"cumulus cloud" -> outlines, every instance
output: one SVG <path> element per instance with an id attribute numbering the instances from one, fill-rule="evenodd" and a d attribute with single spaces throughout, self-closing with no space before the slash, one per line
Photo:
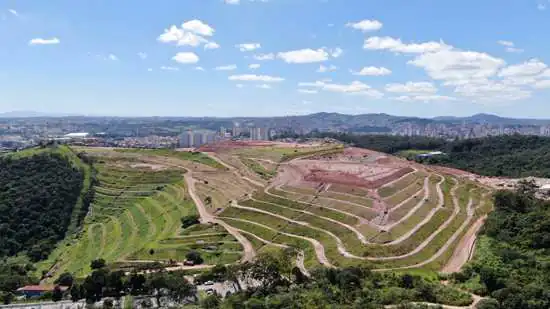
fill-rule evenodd
<path id="1" fill-rule="evenodd" d="M 457 98 L 448 96 L 440 95 L 417 95 L 415 96 L 402 96 L 394 98 L 395 100 L 405 102 L 419 102 L 417 101 L 426 102 L 436 102 L 449 101 L 453 101 L 457 100 Z"/>
<path id="2" fill-rule="evenodd" d="M 252 51 L 257 49 L 261 48 L 261 44 L 259 43 L 243 43 L 241 44 L 237 44 L 236 47 L 242 52 Z"/>
<path id="3" fill-rule="evenodd" d="M 139 58 L 142 58 L 140 59 L 144 60 L 148 57 L 147 53 L 143 52 L 138 52 L 137 54 Z"/>
<path id="4" fill-rule="evenodd" d="M 236 84 L 235 86 L 238 88 L 242 88 L 245 86 L 242 84 Z"/>
<path id="5" fill-rule="evenodd" d="M 269 54 L 262 54 L 254 55 L 253 58 L 260 61 L 271 60 L 275 59 L 275 54 L 271 53 L 267 53 Z"/>
<path id="6" fill-rule="evenodd" d="M 248 67 L 253 70 L 260 68 L 260 64 L 250 64 Z"/>
<path id="7" fill-rule="evenodd" d="M 370 20 L 366 19 L 358 22 L 352 23 L 354 22 L 347 23 L 346 26 L 354 29 L 364 31 L 362 32 L 367 32 L 380 30 L 383 26 L 383 25 L 380 21 L 376 20 Z"/>
<path id="8" fill-rule="evenodd" d="M 309 48 L 305 49 L 297 50 L 285 52 L 278 52 L 277 57 L 288 63 L 292 63 L 296 64 L 307 63 L 322 62 L 328 60 L 330 54 L 326 50 L 322 49 L 313 50 Z"/>
<path id="9" fill-rule="evenodd" d="M 299 87 L 317 88 L 324 91 L 335 92 L 349 94 L 364 95 L 375 98 L 379 98 L 383 97 L 383 93 L 377 90 L 371 88 L 370 86 L 359 81 L 354 81 L 349 84 L 339 84 L 322 81 L 317 81 L 312 83 L 308 82 L 303 82 L 298 84 Z"/>
<path id="10" fill-rule="evenodd" d="M 265 89 L 271 89 L 272 87 L 270 85 L 266 84 L 263 84 L 255 86 L 258 88 Z"/>
<path id="11" fill-rule="evenodd" d="M 284 78 L 280 77 L 264 75 L 247 74 L 243 74 L 241 75 L 233 75 L 228 77 L 229 80 L 236 81 L 252 81 L 271 82 L 280 82 L 284 81 Z"/>
<path id="12" fill-rule="evenodd" d="M 397 83 L 387 84 L 385 88 L 386 92 L 399 93 L 417 93 L 415 94 L 436 93 L 438 89 L 430 82 L 413 82 L 409 81 L 408 83 L 402 84 Z"/>
<path id="13" fill-rule="evenodd" d="M 233 5 L 237 5 L 240 4 L 240 0 L 225 0 L 223 1 L 227 4 Z"/>
<path id="14" fill-rule="evenodd" d="M 166 43 L 175 43 L 179 46 L 187 46 L 196 47 L 202 44 L 206 44 L 210 42 L 205 37 L 213 36 L 215 30 L 207 24 L 199 20 L 193 20 L 182 23 L 181 28 L 179 28 L 175 25 L 171 26 L 162 33 L 157 39 L 159 42 Z M 210 47 L 218 45 L 213 41 Z"/>
<path id="15" fill-rule="evenodd" d="M 234 64 L 230 64 L 232 65 L 219 66 L 215 68 L 215 70 L 222 71 L 231 71 L 237 69 L 237 66 Z"/>
<path id="16" fill-rule="evenodd" d="M 107 57 L 107 59 L 113 61 L 118 61 L 119 59 L 116 55 L 111 53 L 112 54 L 108 54 Z"/>
<path id="17" fill-rule="evenodd" d="M 540 60 L 536 59 L 532 59 L 521 64 L 511 65 L 504 68 L 499 72 L 498 76 L 503 77 L 509 77 L 530 76 L 537 75 L 542 73 L 548 66 Z"/>
<path id="18" fill-rule="evenodd" d="M 195 67 L 195 70 L 200 71 L 205 71 L 205 69 L 203 68 L 204 67 L 199 66 Z"/>
<path id="19" fill-rule="evenodd" d="M 338 47 L 330 51 L 331 56 L 335 58 L 336 58 L 340 57 L 343 53 L 343 49 L 342 49 Z"/>
<path id="20" fill-rule="evenodd" d="M 220 48 L 220 45 L 215 42 L 209 42 L 204 45 L 204 49 L 216 49 Z"/>
<path id="21" fill-rule="evenodd" d="M 512 85 L 508 85 L 499 81 L 488 80 L 482 83 L 469 83 L 457 86 L 454 92 L 462 96 L 471 98 L 473 101 L 488 102 L 513 101 L 528 98 L 531 96 L 531 92 Z"/>
<path id="22" fill-rule="evenodd" d="M 29 45 L 55 45 L 60 43 L 60 41 L 57 37 L 53 37 L 53 38 L 46 39 L 42 38 L 36 38 L 32 39 L 29 41 Z"/>
<path id="23" fill-rule="evenodd" d="M 199 58 L 195 53 L 191 52 L 178 52 L 172 59 L 175 61 L 179 63 L 185 64 L 196 63 L 199 61 Z"/>
<path id="24" fill-rule="evenodd" d="M 401 39 L 397 39 L 390 37 L 371 37 L 366 39 L 363 45 L 364 49 L 373 50 L 388 50 L 393 52 L 402 53 L 421 53 L 434 52 L 453 48 L 450 46 L 441 41 L 439 42 L 429 41 L 431 42 L 416 43 L 412 43 L 408 44 L 401 41 Z"/>
<path id="25" fill-rule="evenodd" d="M 207 36 L 211 36 L 213 35 L 215 31 L 212 27 L 205 23 L 199 20 L 195 19 L 196 20 L 191 20 L 186 22 L 181 25 L 182 29 L 187 30 L 200 35 Z"/>
<path id="26" fill-rule="evenodd" d="M 533 86 L 534 88 L 539 89 L 550 89 L 550 80 L 539 80 L 541 81 L 537 81 Z"/>
<path id="27" fill-rule="evenodd" d="M 392 71 L 384 67 L 380 67 L 368 66 L 370 67 L 366 67 L 362 68 L 359 72 L 353 72 L 354 75 L 367 76 L 382 76 L 389 75 L 393 72 Z"/>
<path id="28" fill-rule="evenodd" d="M 335 71 L 339 68 L 337 66 L 333 65 L 328 66 L 320 65 L 319 70 L 318 68 L 317 72 L 322 73 Z"/>
<path id="29" fill-rule="evenodd" d="M 18 17 L 19 16 L 18 12 L 14 9 L 8 9 L 8 12 L 14 16 Z"/>
<path id="30" fill-rule="evenodd" d="M 407 63 L 424 69 L 431 78 L 438 80 L 467 80 L 488 78 L 495 75 L 501 67 L 503 67 L 506 63 L 503 59 L 497 58 L 485 53 L 470 51 L 446 50 L 441 50 L 437 52 L 427 53 L 418 56 Z"/>

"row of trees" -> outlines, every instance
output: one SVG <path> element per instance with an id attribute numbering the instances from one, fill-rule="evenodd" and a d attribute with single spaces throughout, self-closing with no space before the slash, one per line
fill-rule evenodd
<path id="1" fill-rule="evenodd" d="M 13 256 L 20 254 L 25 254 L 33 261 L 38 261 L 46 258 L 58 241 L 64 238 L 70 221 L 72 212 L 82 189 L 83 175 L 79 170 L 73 167 L 71 163 L 59 153 L 43 152 L 27 157 L 0 156 L 0 257 Z"/>

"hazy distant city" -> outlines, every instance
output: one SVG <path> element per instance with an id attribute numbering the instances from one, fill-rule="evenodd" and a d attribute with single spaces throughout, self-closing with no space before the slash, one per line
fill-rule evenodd
<path id="1" fill-rule="evenodd" d="M 34 146 L 43 141 L 54 140 L 58 142 L 82 143 L 91 146 L 133 147 L 144 148 L 195 148 L 202 145 L 230 139 L 255 140 L 268 140 L 282 136 L 298 137 L 317 132 L 396 135 L 407 136 L 422 136 L 449 139 L 464 139 L 513 134 L 550 136 L 550 121 L 542 120 L 504 118 L 492 115 L 480 114 L 465 118 L 451 117 L 440 117 L 428 119 L 392 116 L 383 114 L 348 115 L 332 113 L 320 113 L 303 116 L 297 116 L 262 118 L 171 118 L 161 117 L 139 118 L 91 117 L 72 116 L 68 117 L 38 117 L 0 118 L 0 146 L 4 149 L 19 149 Z"/>

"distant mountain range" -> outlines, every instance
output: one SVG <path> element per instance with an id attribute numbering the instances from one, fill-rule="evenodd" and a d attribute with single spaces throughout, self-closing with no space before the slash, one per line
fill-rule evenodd
<path id="1" fill-rule="evenodd" d="M 307 115 L 293 116 L 259 117 L 233 117 L 229 118 L 217 117 L 135 117 L 144 120 L 153 119 L 157 121 L 168 120 L 197 123 L 208 122 L 213 125 L 230 126 L 237 124 L 243 126 L 293 127 L 299 126 L 306 128 L 331 128 L 338 127 L 344 129 L 351 129 L 355 131 L 374 132 L 383 132 L 384 128 L 388 128 L 399 124 L 408 123 L 422 125 L 433 123 L 444 123 L 451 124 L 472 123 L 496 125 L 550 125 L 550 119 L 532 119 L 508 118 L 490 114 L 481 113 L 466 117 L 444 116 L 429 118 L 397 116 L 381 113 L 361 114 L 355 115 L 321 112 Z M 32 111 L 14 111 L 10 112 L 0 113 L 0 118 L 39 118 L 60 117 L 107 118 L 116 118 L 121 119 L 134 117 L 114 117 L 86 116 L 73 114 L 47 113 Z"/>

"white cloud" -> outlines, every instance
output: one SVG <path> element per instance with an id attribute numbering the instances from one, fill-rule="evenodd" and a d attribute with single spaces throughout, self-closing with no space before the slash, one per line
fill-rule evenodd
<path id="1" fill-rule="evenodd" d="M 309 87 L 318 88 L 325 91 L 342 93 L 349 94 L 364 95 L 375 98 L 379 98 L 383 97 L 383 93 L 377 90 L 373 89 L 369 86 L 359 81 L 354 81 L 349 84 L 338 84 L 321 81 L 317 81 L 313 83 L 305 82 L 299 83 L 298 86 L 303 87 Z"/>
<path id="2" fill-rule="evenodd" d="M 397 39 L 390 37 L 371 37 L 365 40 L 363 48 L 371 50 L 388 50 L 393 52 L 402 53 L 420 53 L 433 52 L 450 49 L 453 48 L 441 41 L 439 42 L 429 41 L 431 42 L 417 43 L 413 43 L 407 44 L 402 42 L 401 39 Z"/>
<path id="3" fill-rule="evenodd" d="M 32 39 L 29 41 L 29 45 L 52 45 L 59 44 L 60 42 L 60 40 L 56 37 L 54 37 L 49 39 L 37 38 Z"/>
<path id="4" fill-rule="evenodd" d="M 188 32 L 181 29 L 174 25 L 169 28 L 164 30 L 164 33 L 159 36 L 157 40 L 163 43 L 175 43 L 179 46 L 189 46 L 196 47 L 204 43 L 209 42 L 204 38 L 191 32 Z"/>
<path id="5" fill-rule="evenodd" d="M 309 49 L 304 49 L 285 52 L 278 52 L 277 57 L 283 60 L 288 63 L 297 63 L 295 64 L 307 63 L 322 62 L 328 60 L 329 55 L 328 52 L 323 49 L 319 49 L 315 50 L 307 48 Z"/>
<path id="6" fill-rule="evenodd" d="M 180 52 L 178 53 L 171 59 L 179 63 L 186 64 L 193 63 L 197 63 L 199 60 L 199 58 L 195 53 L 191 52 Z"/>
<path id="7" fill-rule="evenodd" d="M 534 88 L 539 89 L 550 89 L 550 80 L 541 80 L 537 82 L 533 85 Z"/>
<path id="8" fill-rule="evenodd" d="M 244 43 L 234 46 L 237 48 L 242 52 L 252 51 L 257 49 L 261 48 L 261 44 L 259 43 Z"/>
<path id="9" fill-rule="evenodd" d="M 342 49 L 338 47 L 334 49 L 330 52 L 330 53 L 332 57 L 336 58 L 340 57 L 343 53 L 343 49 Z"/>
<path id="10" fill-rule="evenodd" d="M 236 5 L 240 4 L 240 0 L 225 0 L 223 1 L 227 4 Z"/>
<path id="11" fill-rule="evenodd" d="M 204 67 L 199 66 L 195 67 L 195 70 L 200 71 L 205 71 L 205 69 L 203 68 Z"/>
<path id="12" fill-rule="evenodd" d="M 12 9 L 8 9 L 8 12 L 13 15 L 17 17 L 19 16 L 18 12 L 16 10 Z"/>
<path id="13" fill-rule="evenodd" d="M 402 84 L 395 83 L 386 85 L 385 89 L 387 92 L 398 93 L 414 93 L 418 94 L 435 93 L 437 92 L 437 88 L 430 82 L 409 82 Z"/>
<path id="14" fill-rule="evenodd" d="M 215 42 L 209 42 L 204 45 L 204 49 L 216 49 L 220 48 L 220 45 Z"/>
<path id="15" fill-rule="evenodd" d="M 337 66 L 333 65 L 328 66 L 320 65 L 319 70 L 318 68 L 317 72 L 322 73 L 335 71 L 339 68 Z"/>
<path id="16" fill-rule="evenodd" d="M 242 88 L 245 86 L 242 84 L 236 84 L 235 86 L 238 88 Z"/>
<path id="17" fill-rule="evenodd" d="M 234 64 L 230 64 L 232 65 L 219 66 L 213 69 L 220 71 L 231 71 L 237 69 L 237 66 Z"/>
<path id="18" fill-rule="evenodd" d="M 260 64 L 251 64 L 247 67 L 249 67 L 249 69 L 253 69 L 254 70 L 260 68 Z"/>
<path id="19" fill-rule="evenodd" d="M 510 47 L 514 47 L 514 43 L 510 41 L 503 40 L 499 40 L 498 42 L 497 40 L 497 43 L 503 46 Z"/>
<path id="20" fill-rule="evenodd" d="M 272 53 L 267 53 L 269 54 L 264 54 L 254 55 L 253 58 L 260 61 L 268 60 L 272 60 L 275 59 L 275 55 Z"/>
<path id="21" fill-rule="evenodd" d="M 147 53 L 143 52 L 138 52 L 137 54 L 139 58 L 141 58 L 143 60 L 147 58 L 148 57 Z"/>
<path id="22" fill-rule="evenodd" d="M 364 20 L 354 23 L 347 23 L 346 26 L 354 29 L 363 31 L 364 32 L 375 31 L 380 30 L 383 26 L 383 25 L 380 21 L 376 20 Z"/>
<path id="23" fill-rule="evenodd" d="M 204 36 L 211 36 L 213 35 L 215 31 L 212 27 L 205 23 L 199 20 L 195 19 L 184 23 L 181 25 L 182 29 Z"/>
<path id="24" fill-rule="evenodd" d="M 161 70 L 170 71 L 179 71 L 179 68 L 175 67 L 167 66 L 161 66 L 160 68 Z"/>
<path id="25" fill-rule="evenodd" d="M 152 68 L 148 68 L 147 70 L 148 72 L 152 72 L 154 70 Z"/>
<path id="26" fill-rule="evenodd" d="M 233 75 L 228 77 L 229 80 L 236 81 L 252 81 L 271 82 L 279 82 L 284 81 L 284 78 L 272 76 L 262 75 L 248 74 L 244 74 L 242 75 Z"/>
<path id="27" fill-rule="evenodd" d="M 415 102 L 419 101 L 423 102 L 444 101 L 453 101 L 458 100 L 454 97 L 439 95 L 417 95 L 415 96 L 402 96 L 394 98 L 395 100 L 405 102 Z"/>
<path id="28" fill-rule="evenodd" d="M 467 97 L 475 101 L 486 102 L 492 102 L 511 101 L 524 99 L 531 97 L 531 92 L 512 85 L 508 85 L 498 81 L 487 80 L 485 83 L 470 83 L 457 86 L 454 92 L 462 96 Z"/>
<path id="29" fill-rule="evenodd" d="M 107 59 L 113 61 L 117 61 L 120 59 L 117 56 L 111 53 L 112 54 L 108 54 Z"/>
<path id="30" fill-rule="evenodd" d="M 543 11 L 544 9 L 545 11 L 547 7 L 546 4 L 542 3 L 540 3 L 537 5 L 537 9 Z"/>
<path id="31" fill-rule="evenodd" d="M 456 81 L 461 80 L 484 79 L 495 75 L 501 67 L 503 67 L 506 63 L 503 59 L 497 58 L 485 53 L 469 51 L 445 50 L 441 50 L 437 52 L 421 54 L 407 63 L 425 69 L 429 76 L 437 80 L 452 80 Z"/>
<path id="32" fill-rule="evenodd" d="M 537 59 L 532 59 L 521 64 L 511 65 L 504 68 L 499 72 L 498 76 L 503 77 L 531 76 L 541 74 L 548 66 L 544 63 Z"/>
<path id="33" fill-rule="evenodd" d="M 266 84 L 260 84 L 262 85 L 257 85 L 258 88 L 265 89 L 271 89 L 272 87 L 270 85 Z"/>
<path id="34" fill-rule="evenodd" d="M 319 92 L 316 90 L 302 89 L 298 89 L 298 92 L 305 94 L 316 94 Z"/>
<path id="35" fill-rule="evenodd" d="M 353 72 L 354 75 L 369 76 L 380 76 L 389 75 L 393 72 L 392 71 L 384 67 L 378 67 L 368 66 L 370 67 L 366 67 L 362 68 L 359 72 Z"/>
<path id="36" fill-rule="evenodd" d="M 516 47 L 514 42 L 510 41 L 502 40 L 497 41 L 498 44 L 504 46 L 506 51 L 512 53 L 521 53 L 525 50 Z"/>

